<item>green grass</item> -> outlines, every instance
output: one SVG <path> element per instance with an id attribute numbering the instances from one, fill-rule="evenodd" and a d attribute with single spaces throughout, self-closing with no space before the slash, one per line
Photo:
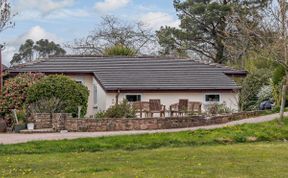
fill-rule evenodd
<path id="1" fill-rule="evenodd" d="M 13 145 L 0 145 L 0 177 L 70 177 L 150 177 L 239 177 L 243 178 L 250 177 L 288 177 L 288 172 L 286 171 L 288 159 L 288 145 L 285 140 L 288 140 L 288 120 L 287 118 L 281 126 L 275 121 L 257 124 L 248 124 L 211 130 L 203 130 L 174 133 L 167 133 L 151 134 L 128 136 L 121 136 L 54 141 L 39 141 Z"/>
<path id="2" fill-rule="evenodd" d="M 125 151 L 121 150 L 100 152 L 84 152 L 58 153 L 7 155 L 0 156 L 0 174 L 3 177 L 21 177 L 28 178 L 39 177 L 43 178 L 48 177 L 67 177 L 71 178 L 75 177 L 123 177 L 127 178 L 144 177 L 154 178 L 163 177 L 234 177 L 240 178 L 275 177 L 280 178 L 288 177 L 287 167 L 288 155 L 288 143 L 283 143 L 274 142 L 272 143 L 252 143 L 225 145 L 209 145 L 205 146 L 170 148 L 166 147 L 157 149 L 147 150 Z"/>
<path id="3" fill-rule="evenodd" d="M 269 141 L 279 141 L 288 140 L 288 120 L 286 119 L 283 125 L 279 125 L 276 121 L 258 124 L 248 124 L 212 130 L 202 130 L 173 133 L 165 133 L 151 134 L 128 136 L 119 136 L 95 138 L 88 138 L 72 140 L 50 141 L 38 141 L 21 144 L 11 145 L 0 145 L 0 155 L 19 154 L 27 154 L 58 153 L 81 152 L 92 152 L 112 150 L 128 150 L 149 149 L 153 149 L 163 147 L 177 147 L 194 146 L 205 145 L 226 144 L 250 142 Z"/>

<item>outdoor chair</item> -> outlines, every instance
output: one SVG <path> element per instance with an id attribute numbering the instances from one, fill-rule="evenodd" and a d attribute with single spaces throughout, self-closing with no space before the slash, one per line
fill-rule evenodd
<path id="1" fill-rule="evenodd" d="M 160 99 L 150 99 L 149 102 L 149 113 L 152 118 L 153 116 L 153 114 L 156 113 L 160 113 L 160 117 L 165 117 L 165 106 L 163 105 L 161 105 L 161 103 Z"/>
<path id="2" fill-rule="evenodd" d="M 140 118 L 142 118 L 144 112 L 146 118 L 147 116 L 148 118 L 149 108 L 149 102 L 137 101 L 138 102 L 133 102 L 132 107 L 133 105 L 133 110 L 134 108 L 135 112 L 140 114 Z"/>
<path id="3" fill-rule="evenodd" d="M 178 116 L 178 114 L 181 115 L 185 114 L 188 110 L 188 99 L 180 99 L 179 102 L 174 104 L 170 105 L 170 115 L 173 116 L 175 112 Z"/>
<path id="4" fill-rule="evenodd" d="M 192 114 L 197 113 L 197 114 L 201 114 L 202 110 L 202 103 L 200 102 L 189 102 L 188 105 L 188 111 L 192 113 Z"/>

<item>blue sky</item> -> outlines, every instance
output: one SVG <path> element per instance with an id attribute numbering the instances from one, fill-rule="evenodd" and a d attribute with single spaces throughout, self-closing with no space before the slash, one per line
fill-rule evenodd
<path id="1" fill-rule="evenodd" d="M 36 41 L 42 38 L 47 38 L 62 44 L 66 42 L 72 41 L 76 38 L 84 37 L 99 23 L 102 16 L 109 15 L 113 15 L 121 19 L 133 22 L 141 21 L 154 30 L 158 29 L 161 25 L 177 26 L 178 22 L 172 0 L 10 0 L 12 8 L 14 13 L 17 13 L 13 20 L 16 24 L 14 28 L 6 30 L 0 34 L 0 43 L 7 43 L 6 47 L 3 53 L 4 63 L 8 64 L 12 56 L 18 49 L 19 45 L 29 38 Z"/>

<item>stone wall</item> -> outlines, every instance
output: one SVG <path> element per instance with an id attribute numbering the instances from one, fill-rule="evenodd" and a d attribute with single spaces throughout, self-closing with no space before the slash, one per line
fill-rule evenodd
<path id="1" fill-rule="evenodd" d="M 35 120 L 35 128 L 48 128 L 45 126 L 50 126 L 56 131 L 67 130 L 73 132 L 86 132 L 109 131 L 146 130 L 166 129 L 175 128 L 183 128 L 200 126 L 226 123 L 233 120 L 238 120 L 259 115 L 258 111 L 253 112 L 246 112 L 230 114 L 225 115 L 208 117 L 202 116 L 180 117 L 154 118 L 141 118 L 129 119 L 77 119 L 73 118 L 68 114 L 53 114 L 51 118 L 49 114 L 37 114 L 33 117 L 38 119 Z M 43 119 L 44 121 L 39 122 L 39 119 Z M 50 119 L 50 122 L 47 121 Z"/>
<path id="2" fill-rule="evenodd" d="M 52 128 L 52 118 L 51 114 L 47 113 L 38 113 L 33 115 L 31 115 L 33 116 L 28 119 L 28 123 L 30 122 L 34 123 L 34 128 L 37 129 Z"/>

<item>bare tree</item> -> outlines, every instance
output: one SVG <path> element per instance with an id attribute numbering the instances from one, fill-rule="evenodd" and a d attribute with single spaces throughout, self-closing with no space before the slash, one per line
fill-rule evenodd
<path id="1" fill-rule="evenodd" d="M 286 94 L 288 79 L 288 71 L 287 48 L 287 11 L 287 2 L 284 0 L 277 0 L 263 11 L 265 18 L 261 21 L 256 24 L 258 28 L 251 28 L 250 23 L 246 23 L 238 19 L 237 25 L 241 28 L 244 33 L 242 33 L 241 40 L 233 41 L 238 45 L 231 45 L 229 48 L 240 54 L 245 52 L 249 54 L 249 51 L 256 51 L 259 56 L 263 59 L 270 60 L 277 63 L 282 66 L 285 70 L 286 75 L 284 76 L 283 81 L 281 97 L 281 102 L 280 117 L 279 119 L 280 123 L 283 119 L 286 98 Z"/>
<path id="2" fill-rule="evenodd" d="M 86 37 L 79 39 L 75 39 L 74 42 L 66 44 L 66 47 L 72 49 L 74 53 L 82 55 L 103 55 L 106 49 L 118 45 L 125 46 L 125 47 L 133 49 L 137 54 L 142 53 L 146 53 L 150 51 L 149 49 L 153 49 L 153 48 L 156 43 L 154 33 L 149 29 L 144 26 L 143 23 L 139 23 L 133 24 L 122 21 L 113 16 L 106 16 L 102 18 L 102 22 Z"/>
<path id="3" fill-rule="evenodd" d="M 11 7 L 7 0 L 0 0 L 0 32 L 1 32 L 7 28 L 14 26 L 14 24 L 11 20 L 11 19 L 13 15 L 11 13 Z"/>

